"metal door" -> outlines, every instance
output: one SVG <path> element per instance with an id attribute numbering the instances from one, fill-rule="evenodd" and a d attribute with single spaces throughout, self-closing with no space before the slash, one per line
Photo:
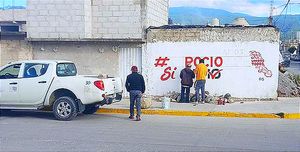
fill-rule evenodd
<path id="1" fill-rule="evenodd" d="M 126 90 L 125 86 L 125 82 L 128 74 L 129 75 L 131 72 L 131 66 L 135 65 L 136 66 L 138 67 L 139 73 L 141 73 L 142 67 L 142 48 L 122 48 L 120 49 L 119 62 L 119 76 L 121 77 L 123 85 L 123 89 L 124 91 L 123 96 L 128 97 L 129 95 L 129 94 Z"/>

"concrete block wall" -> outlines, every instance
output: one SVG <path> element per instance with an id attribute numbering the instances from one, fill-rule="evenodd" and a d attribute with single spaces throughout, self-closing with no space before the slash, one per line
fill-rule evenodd
<path id="1" fill-rule="evenodd" d="M 12 10 L 12 9 L 10 10 L 0 10 L 0 21 L 26 21 L 27 19 L 27 13 L 26 9 L 16 9 Z"/>
<path id="2" fill-rule="evenodd" d="M 141 7 L 142 3 L 142 0 L 93 0 L 92 4 L 93 16 L 93 37 L 96 38 L 142 38 L 142 17 L 141 19 L 142 11 Z"/>
<path id="3" fill-rule="evenodd" d="M 95 38 L 118 39 L 139 39 L 144 38 L 145 34 L 144 30 L 150 26 L 157 26 L 166 25 L 168 21 L 168 6 L 169 0 L 46 0 L 28 0 L 27 11 L 27 26 L 28 38 L 73 39 Z"/>
<path id="4" fill-rule="evenodd" d="M 280 34 L 276 28 L 272 27 L 204 27 L 202 28 L 189 28 L 167 29 L 150 29 L 147 35 L 147 41 L 151 43 L 154 42 L 192 42 L 190 41 L 199 42 L 228 42 L 245 41 L 249 42 L 250 41 L 260 41 L 279 42 L 279 38 Z"/>
<path id="5" fill-rule="evenodd" d="M 91 38 L 92 36 L 92 6 L 91 8 L 92 1 L 90 0 L 84 0 L 84 6 L 85 14 L 84 18 L 85 24 L 85 38 Z"/>
<path id="6" fill-rule="evenodd" d="M 33 55 L 31 45 L 27 42 L 23 40 L 1 40 L 0 43 L 0 66 L 2 66 L 8 63 L 13 61 L 24 60 L 29 60 L 33 58 Z"/>
<path id="7" fill-rule="evenodd" d="M 90 9 L 91 1 L 89 0 L 33 0 L 27 0 L 27 26 L 28 38 L 55 38 L 76 39 L 85 38 L 91 36 L 91 11 Z"/>
<path id="8" fill-rule="evenodd" d="M 120 44 L 109 43 L 93 42 L 86 42 L 82 41 L 72 42 L 45 42 L 41 41 L 39 42 L 32 42 L 33 53 L 34 59 L 58 60 L 67 60 L 72 61 L 76 64 L 77 68 L 79 74 L 86 75 L 90 75 L 107 74 L 111 76 L 118 76 L 119 70 L 119 51 L 115 51 L 114 46 L 119 46 Z"/>
<path id="9" fill-rule="evenodd" d="M 169 0 L 147 0 L 147 27 L 152 26 L 157 26 L 168 25 L 168 16 L 169 4 Z"/>

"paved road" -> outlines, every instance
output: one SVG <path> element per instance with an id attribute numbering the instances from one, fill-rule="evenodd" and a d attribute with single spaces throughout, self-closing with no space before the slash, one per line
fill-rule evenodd
<path id="1" fill-rule="evenodd" d="M 297 61 L 291 61 L 290 66 L 291 67 L 287 68 L 288 71 L 293 73 L 296 74 L 300 75 L 300 61 L 295 62 Z"/>
<path id="2" fill-rule="evenodd" d="M 2 114 L 0 121 L 0 151 L 98 151 L 254 151 L 258 150 L 265 151 L 300 151 L 300 120 L 266 119 L 212 118 L 206 117 L 181 117 L 159 116 L 143 116 L 143 120 L 140 122 L 131 121 L 127 119 L 127 115 L 82 115 L 73 121 L 67 122 L 55 121 L 51 113 L 35 112 L 11 112 Z"/>

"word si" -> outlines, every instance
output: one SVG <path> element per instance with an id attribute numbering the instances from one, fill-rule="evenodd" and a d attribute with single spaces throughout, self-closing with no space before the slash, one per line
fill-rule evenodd
<path id="1" fill-rule="evenodd" d="M 177 69 L 177 67 L 173 68 L 175 69 L 173 71 L 172 69 L 169 65 L 169 67 L 165 68 L 164 72 L 161 76 L 160 78 L 162 81 L 166 81 L 171 78 L 174 79 L 175 79 L 175 72 Z M 154 67 L 163 67 L 168 65 L 167 62 L 171 60 L 167 57 L 160 57 L 154 60 L 156 61 L 154 65 L 156 66 Z"/>

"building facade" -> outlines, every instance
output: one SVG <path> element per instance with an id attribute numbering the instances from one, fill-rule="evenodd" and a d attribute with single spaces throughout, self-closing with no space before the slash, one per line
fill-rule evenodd
<path id="1" fill-rule="evenodd" d="M 131 65 L 137 65 L 141 68 L 141 52 L 145 43 L 146 34 L 144 30 L 150 26 L 159 26 L 168 24 L 168 14 L 169 0 L 46 0 L 27 0 L 27 10 L 0 10 L 0 22 L 5 22 L 10 21 L 11 24 L 18 25 L 14 22 L 22 21 L 23 25 L 19 25 L 26 33 L 26 39 L 22 40 L 5 41 L 3 36 L 0 41 L 1 49 L 1 58 L 0 63 L 3 65 L 10 61 L 26 59 L 61 59 L 74 61 L 78 68 L 79 74 L 108 74 L 112 76 L 122 76 L 124 78 L 130 71 Z M 17 47 L 13 47 L 17 43 L 22 44 Z M 7 47 L 12 46 L 13 48 Z"/>

